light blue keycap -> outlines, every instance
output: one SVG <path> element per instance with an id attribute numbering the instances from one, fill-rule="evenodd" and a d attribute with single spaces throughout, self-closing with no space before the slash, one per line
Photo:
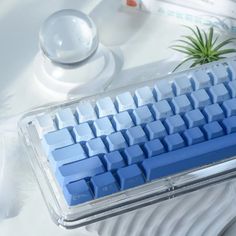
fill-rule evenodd
<path id="1" fill-rule="evenodd" d="M 124 149 L 126 146 L 127 148 L 127 144 L 121 132 L 118 132 L 111 134 L 106 137 L 106 141 L 109 151 L 112 152 L 112 151 Z"/>
<path id="2" fill-rule="evenodd" d="M 88 201 L 93 200 L 93 196 L 89 187 L 85 180 L 81 180 L 71 183 L 68 184 L 63 187 L 63 192 L 68 205 L 71 206 L 77 205 Z"/>
<path id="3" fill-rule="evenodd" d="M 172 103 L 174 108 L 175 114 L 182 114 L 187 112 L 191 110 L 192 110 L 192 106 L 189 100 L 186 95 L 182 95 L 177 97 L 176 97 L 172 99 Z"/>
<path id="4" fill-rule="evenodd" d="M 96 157 L 87 158 L 80 161 L 71 163 L 66 165 L 64 165 L 58 168 L 55 174 L 59 184 L 62 186 L 69 183 L 94 176 L 105 172 L 105 169 L 99 157 L 95 156 Z"/>
<path id="5" fill-rule="evenodd" d="M 93 124 L 94 132 L 95 133 L 97 137 L 108 135 L 114 132 L 115 132 L 115 131 L 111 123 L 111 122 L 108 117 L 104 117 L 102 118 L 101 118 L 97 120 L 95 120 Z"/>
<path id="6" fill-rule="evenodd" d="M 169 134 L 171 134 L 181 132 L 185 130 L 186 129 L 186 125 L 185 125 L 184 121 L 180 115 L 174 115 L 176 116 L 168 117 L 165 121 L 165 123 Z"/>
<path id="7" fill-rule="evenodd" d="M 236 115 L 236 98 L 234 98 L 223 102 L 222 106 L 223 106 L 225 112 L 227 117 L 234 116 Z"/>
<path id="8" fill-rule="evenodd" d="M 157 119 L 163 119 L 173 115 L 173 112 L 169 104 L 166 100 L 161 100 L 163 101 L 160 101 L 152 105 L 151 109 L 156 120 Z"/>
<path id="9" fill-rule="evenodd" d="M 162 80 L 157 81 L 154 88 L 155 88 L 156 96 L 156 97 L 158 101 L 170 98 L 172 98 L 174 95 L 172 88 L 172 86 L 170 82 L 166 80 L 162 79 Z"/>
<path id="10" fill-rule="evenodd" d="M 155 156 L 159 155 L 160 154 L 165 152 L 165 149 L 163 145 L 159 139 L 155 139 L 145 143 L 144 145 L 144 149 L 146 153 L 149 158 Z"/>
<path id="11" fill-rule="evenodd" d="M 135 109 L 136 107 L 134 100 L 130 92 L 126 92 L 121 94 L 120 94 L 116 96 L 115 104 L 117 108 L 118 112 L 119 112 Z"/>
<path id="12" fill-rule="evenodd" d="M 231 80 L 228 84 L 228 86 L 230 93 L 231 97 L 236 97 L 236 80 L 232 81 Z"/>
<path id="13" fill-rule="evenodd" d="M 192 101 L 193 101 L 193 104 L 194 108 L 204 108 L 206 106 L 211 104 L 211 100 L 208 94 L 204 89 L 202 89 L 192 92 L 190 96 Z"/>
<path id="14" fill-rule="evenodd" d="M 220 103 L 230 98 L 229 92 L 228 91 L 224 85 L 225 84 L 218 84 L 209 88 L 209 92 L 211 96 L 212 102 L 215 103 Z"/>
<path id="15" fill-rule="evenodd" d="M 100 175 L 95 176 L 91 178 L 91 183 L 95 197 L 96 198 L 105 197 L 103 196 L 109 195 L 115 193 L 119 191 L 118 184 L 111 172 L 107 172 Z"/>
<path id="16" fill-rule="evenodd" d="M 99 117 L 99 118 L 107 116 L 109 116 L 113 115 L 117 113 L 116 109 L 110 97 L 106 97 L 101 99 L 96 102 L 96 106 L 95 108 L 97 113 Z"/>
<path id="17" fill-rule="evenodd" d="M 147 138 L 144 131 L 143 130 L 141 126 L 136 126 L 131 128 L 127 130 L 126 129 L 125 136 L 126 134 L 126 138 L 130 146 L 131 145 L 140 144 L 146 142 L 147 140 Z"/>
<path id="18" fill-rule="evenodd" d="M 47 153 L 53 150 L 64 147 L 74 144 L 74 141 L 69 131 L 65 128 L 66 129 L 63 129 L 45 134 L 42 139 L 42 144 L 44 148 L 44 149 Z"/>
<path id="19" fill-rule="evenodd" d="M 134 121 L 136 125 L 141 125 L 152 122 L 154 120 L 152 114 L 147 106 L 143 106 L 138 108 L 134 110 L 133 109 L 132 116 Z"/>
<path id="20" fill-rule="evenodd" d="M 165 143 L 168 150 L 169 151 L 171 151 L 184 147 L 185 145 L 183 138 L 179 135 L 181 134 L 176 133 L 174 134 L 169 135 L 164 138 L 164 143 Z"/>
<path id="21" fill-rule="evenodd" d="M 78 161 L 83 159 L 87 157 L 86 153 L 85 152 L 80 144 L 75 144 L 63 148 L 57 149 L 51 152 L 48 157 L 53 170 L 56 170 L 56 168 L 65 164 Z"/>
<path id="22" fill-rule="evenodd" d="M 209 123 L 203 126 L 203 129 L 206 135 L 207 139 L 211 139 L 219 137 L 224 135 L 224 133 L 223 129 L 217 121 L 213 121 L 215 122 Z"/>
<path id="23" fill-rule="evenodd" d="M 189 128 L 192 128 L 198 126 L 204 125 L 206 122 L 205 118 L 199 109 L 197 109 L 187 112 L 184 116 L 187 124 Z"/>
<path id="24" fill-rule="evenodd" d="M 228 72 L 231 80 L 236 80 L 236 61 L 235 60 L 231 60 L 233 61 L 228 62 L 229 71 Z"/>
<path id="25" fill-rule="evenodd" d="M 117 114 L 113 116 L 112 122 L 114 127 L 115 127 L 116 131 L 119 131 L 124 130 L 130 128 L 134 126 L 134 124 L 128 112 L 127 111 L 123 111 L 125 112 L 117 113 Z"/>
<path id="26" fill-rule="evenodd" d="M 65 108 L 67 109 L 59 110 L 56 114 L 56 122 L 58 126 L 59 129 L 62 129 L 68 127 L 72 127 L 76 125 L 77 123 L 75 118 L 70 108 Z"/>
<path id="27" fill-rule="evenodd" d="M 222 123 L 225 129 L 227 134 L 235 133 L 236 131 L 236 116 L 232 116 L 232 117 L 227 118 L 222 121 Z"/>
<path id="28" fill-rule="evenodd" d="M 90 140 L 86 143 L 86 147 L 88 151 L 88 155 L 91 156 L 89 157 L 102 154 L 107 153 L 107 150 L 101 138 L 97 138 Z"/>
<path id="29" fill-rule="evenodd" d="M 79 123 L 88 122 L 92 121 L 97 119 L 97 116 L 94 109 L 90 103 L 88 102 L 82 102 L 80 103 L 79 103 L 76 109 L 76 115 L 79 122 Z"/>
<path id="30" fill-rule="evenodd" d="M 202 70 L 196 70 L 191 73 L 191 77 L 194 85 L 194 89 L 197 90 L 204 88 L 207 88 L 211 86 L 211 80 L 209 76 L 206 71 Z"/>
<path id="31" fill-rule="evenodd" d="M 224 113 L 221 107 L 217 104 L 214 104 L 210 105 L 206 107 L 205 107 L 203 111 L 206 118 L 208 122 L 218 121 L 224 119 Z"/>
<path id="32" fill-rule="evenodd" d="M 204 135 L 201 130 L 197 127 L 196 127 L 189 129 L 185 131 L 184 130 L 183 136 L 184 136 L 186 141 L 188 145 L 193 145 L 204 141 L 205 140 Z"/>
<path id="33" fill-rule="evenodd" d="M 227 68 L 222 64 L 217 64 L 219 65 L 212 66 L 212 67 L 209 71 L 212 76 L 214 83 L 215 84 L 217 84 L 225 82 L 229 80 L 228 71 L 227 73 Z"/>
<path id="34" fill-rule="evenodd" d="M 144 160 L 145 158 L 145 156 L 142 150 L 139 145 L 136 145 L 129 147 L 125 149 L 124 150 L 124 158 L 125 158 L 128 165 L 135 164 L 140 162 Z"/>
<path id="35" fill-rule="evenodd" d="M 94 135 L 88 123 L 83 123 L 78 125 L 73 128 L 73 133 L 72 131 L 75 140 L 77 143 L 81 142 L 85 142 L 95 137 L 94 136 Z"/>
<path id="36" fill-rule="evenodd" d="M 159 120 L 152 122 L 146 125 L 145 129 L 144 127 L 146 134 L 147 134 L 149 139 L 151 140 L 159 138 L 161 138 L 167 135 L 167 134 L 166 130 L 164 126 L 160 120 Z"/>
<path id="37" fill-rule="evenodd" d="M 174 91 L 177 96 L 184 94 L 186 94 L 192 92 L 192 87 L 190 79 L 186 76 L 180 76 L 182 77 L 178 77 L 174 79 L 173 83 L 173 87 Z"/>
<path id="38" fill-rule="evenodd" d="M 105 154 L 103 159 L 106 167 L 108 171 L 113 171 L 121 168 L 125 166 L 126 165 L 121 154 L 119 153 L 121 152 L 115 151 L 113 152 L 112 152 Z"/>
<path id="39" fill-rule="evenodd" d="M 135 163 L 134 165 L 132 165 L 122 168 L 117 171 L 117 177 L 118 177 L 121 189 L 122 190 L 123 190 L 141 185 L 145 183 L 144 177 L 141 170 L 140 169 Z"/>
<path id="40" fill-rule="evenodd" d="M 150 104 L 155 102 L 154 96 L 151 89 L 150 88 L 150 87 L 145 86 L 147 87 L 140 88 L 135 91 L 135 93 L 134 98 L 137 105 L 137 106 L 141 106 Z"/>

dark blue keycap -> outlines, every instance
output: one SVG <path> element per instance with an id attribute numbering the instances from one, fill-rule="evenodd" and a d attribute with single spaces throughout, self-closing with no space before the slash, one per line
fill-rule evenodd
<path id="1" fill-rule="evenodd" d="M 127 145 L 126 141 L 121 132 L 118 132 L 111 134 L 106 137 L 106 141 L 108 148 L 110 152 L 112 151 L 124 149 L 124 148 L 128 146 Z"/>
<path id="2" fill-rule="evenodd" d="M 162 154 L 152 158 L 145 159 L 142 164 L 144 172 L 146 176 L 147 181 L 149 181 L 178 173 L 184 171 L 210 164 L 211 163 L 223 160 L 236 155 L 236 133 L 234 133 L 204 142 L 186 147 L 178 150 Z"/>
<path id="3" fill-rule="evenodd" d="M 192 92 L 190 96 L 193 103 L 194 108 L 204 108 L 206 106 L 211 104 L 211 100 L 209 96 L 205 90 L 203 89 L 202 89 Z"/>
<path id="4" fill-rule="evenodd" d="M 204 111 L 204 115 L 205 115 L 208 122 L 218 121 L 224 119 L 224 113 L 221 107 L 217 104 L 213 104 L 211 105 L 210 105 L 204 108 L 203 113 Z"/>
<path id="5" fill-rule="evenodd" d="M 91 183 L 95 198 L 98 198 L 115 193 L 119 191 L 117 183 L 114 177 L 110 172 L 106 172 L 106 173 L 92 177 L 91 179 Z"/>
<path id="6" fill-rule="evenodd" d="M 236 115 L 236 98 L 235 98 L 228 100 L 224 102 L 223 103 L 222 105 L 226 114 L 227 117 L 234 116 Z"/>
<path id="7" fill-rule="evenodd" d="M 145 143 L 144 145 L 144 149 L 148 157 L 151 157 L 156 156 L 160 154 L 165 152 L 165 149 L 163 145 L 159 139 L 156 139 Z"/>
<path id="8" fill-rule="evenodd" d="M 185 117 L 186 122 L 189 128 L 192 128 L 198 126 L 204 125 L 206 122 L 205 118 L 199 109 L 195 109 L 197 110 L 193 110 L 186 113 L 184 117 Z"/>
<path id="9" fill-rule="evenodd" d="M 185 145 L 183 138 L 177 133 L 174 134 L 170 135 L 169 135 L 164 138 L 164 142 L 166 145 L 168 150 L 171 151 L 184 147 Z"/>
<path id="10" fill-rule="evenodd" d="M 163 119 L 173 115 L 173 112 L 168 102 L 169 101 L 163 100 L 153 104 L 151 108 L 153 114 L 156 120 L 161 119 Z"/>
<path id="11" fill-rule="evenodd" d="M 189 129 L 184 132 L 183 134 L 185 138 L 188 145 L 191 145 L 199 143 L 204 141 L 205 140 L 204 135 L 201 130 L 197 127 L 195 127 L 190 129 Z"/>
<path id="12" fill-rule="evenodd" d="M 171 134 L 181 132 L 185 130 L 186 129 L 186 125 L 185 125 L 184 121 L 180 115 L 174 115 L 176 116 L 168 117 L 165 121 L 165 123 L 168 130 L 168 133 Z"/>
<path id="13" fill-rule="evenodd" d="M 225 129 L 227 134 L 230 134 L 236 132 L 236 116 L 232 116 L 232 117 L 227 118 L 222 121 L 222 123 Z"/>
<path id="14" fill-rule="evenodd" d="M 182 95 L 177 97 L 176 97 L 172 99 L 172 104 L 174 108 L 175 114 L 182 114 L 187 112 L 191 110 L 192 110 L 192 106 L 189 100 L 186 95 Z"/>
<path id="15" fill-rule="evenodd" d="M 224 135 L 224 133 L 223 129 L 217 121 L 211 123 L 209 123 L 203 126 L 203 130 L 205 133 L 207 138 L 209 139 L 213 139 Z"/>
<path id="16" fill-rule="evenodd" d="M 137 127 L 133 127 L 127 130 L 126 130 L 125 134 L 129 144 L 130 145 L 140 144 L 146 142 L 147 140 L 147 138 L 144 131 L 143 130 L 141 126 L 135 126 Z"/>
<path id="17" fill-rule="evenodd" d="M 149 139 L 151 140 L 159 138 L 161 138 L 167 135 L 167 134 L 166 130 L 164 126 L 160 120 L 158 120 L 153 122 L 152 122 L 146 125 L 146 127 L 144 128 L 147 134 Z"/>
<path id="18" fill-rule="evenodd" d="M 230 97 L 229 93 L 224 84 L 218 84 L 209 88 L 209 92 L 211 96 L 212 102 L 215 103 L 220 103 L 230 98 Z"/>
<path id="19" fill-rule="evenodd" d="M 134 165 L 132 165 L 122 168 L 117 171 L 117 177 L 118 177 L 121 189 L 122 190 L 123 190 L 141 185 L 145 183 L 144 177 L 141 170 L 140 169 L 135 163 Z"/>
<path id="20" fill-rule="evenodd" d="M 81 180 L 71 183 L 68 184 L 63 187 L 63 192 L 68 205 L 71 206 L 72 206 L 83 203 L 87 201 L 93 200 L 93 197 L 90 189 L 87 184 L 85 180 Z"/>
<path id="21" fill-rule="evenodd" d="M 143 106 L 133 110 L 132 115 L 134 121 L 136 125 L 140 125 L 152 122 L 154 120 L 152 114 L 147 106 Z"/>
<path id="22" fill-rule="evenodd" d="M 121 156 L 120 152 L 116 151 L 114 152 L 108 153 L 104 155 L 104 162 L 108 171 L 111 171 L 116 170 L 125 166 L 125 163 L 122 156 Z"/>
<path id="23" fill-rule="evenodd" d="M 135 164 L 144 160 L 145 158 L 145 156 L 142 150 L 139 145 L 136 145 L 129 147 L 125 149 L 124 150 L 124 156 L 128 165 Z"/>

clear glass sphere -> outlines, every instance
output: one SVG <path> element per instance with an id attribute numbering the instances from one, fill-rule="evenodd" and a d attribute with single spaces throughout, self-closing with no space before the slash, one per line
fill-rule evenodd
<path id="1" fill-rule="evenodd" d="M 85 14 L 79 11 L 75 10 L 68 9 L 59 11 L 49 16 L 43 24 L 40 30 L 40 46 L 42 50 L 47 57 L 54 62 L 58 63 L 67 64 L 72 64 L 80 62 L 87 58 L 96 51 L 99 42 L 96 27 L 92 20 Z"/>

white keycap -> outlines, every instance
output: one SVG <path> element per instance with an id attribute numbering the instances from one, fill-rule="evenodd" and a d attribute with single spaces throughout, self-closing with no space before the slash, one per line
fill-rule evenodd
<path id="1" fill-rule="evenodd" d="M 121 94 L 120 94 L 116 96 L 116 103 L 115 101 L 118 110 L 119 112 L 135 109 L 136 107 L 134 100 L 130 92 L 126 92 Z"/>
<path id="2" fill-rule="evenodd" d="M 109 117 L 104 117 L 102 118 L 97 120 L 93 122 L 94 130 L 95 132 L 97 137 L 105 135 L 108 135 L 114 132 L 115 131 L 109 119 L 107 118 Z"/>
<path id="3" fill-rule="evenodd" d="M 195 90 L 198 90 L 203 88 L 207 88 L 211 86 L 211 81 L 209 76 L 206 71 L 202 70 L 195 70 L 197 71 L 193 71 L 190 75 L 190 76 L 192 79 L 194 84 Z"/>
<path id="4" fill-rule="evenodd" d="M 149 104 L 156 102 L 155 101 L 152 91 L 149 87 L 146 86 L 146 87 L 141 88 L 136 90 L 135 93 L 135 98 L 137 106 L 141 106 Z"/>
<path id="5" fill-rule="evenodd" d="M 213 66 L 212 67 L 209 71 L 213 76 L 214 85 L 225 82 L 229 80 L 228 73 L 225 66 L 221 64 Z"/>
<path id="6" fill-rule="evenodd" d="M 97 116 L 93 107 L 92 106 L 89 102 L 82 102 L 80 103 L 79 103 L 76 109 L 76 113 L 78 118 L 79 123 L 80 123 L 96 120 L 97 118 Z"/>
<path id="7" fill-rule="evenodd" d="M 110 97 L 106 97 L 104 98 L 103 98 L 97 101 L 96 106 L 96 110 L 99 117 L 100 118 L 106 116 L 108 116 L 113 115 L 117 113 L 116 109 Z"/>
<path id="8" fill-rule="evenodd" d="M 230 70 L 232 74 L 231 76 L 233 77 L 230 79 L 235 80 L 236 80 L 236 61 L 231 61 L 227 63 L 229 64 L 228 65 Z"/>
<path id="9" fill-rule="evenodd" d="M 155 86 L 156 96 L 157 94 L 157 99 L 158 101 L 166 99 L 171 98 L 174 96 L 171 84 L 166 80 L 163 79 L 159 81 L 158 80 Z"/>
<path id="10" fill-rule="evenodd" d="M 75 118 L 70 108 L 66 108 L 66 109 L 61 110 L 56 113 L 56 119 L 58 126 L 59 129 L 62 129 L 68 127 L 72 127 L 76 125 L 77 123 Z"/>
<path id="11" fill-rule="evenodd" d="M 56 126 L 52 118 L 49 114 L 44 115 L 38 116 L 34 122 L 34 124 L 38 133 L 40 139 L 42 138 L 44 134 L 51 132 L 56 130 Z"/>

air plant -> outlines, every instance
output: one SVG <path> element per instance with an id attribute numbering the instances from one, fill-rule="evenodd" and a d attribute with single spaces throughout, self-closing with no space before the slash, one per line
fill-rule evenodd
<path id="1" fill-rule="evenodd" d="M 190 68 L 207 63 L 219 60 L 227 57 L 224 56 L 227 54 L 236 53 L 236 49 L 232 48 L 225 48 L 226 45 L 227 47 L 230 43 L 234 42 L 235 38 L 230 38 L 219 43 L 219 36 L 215 36 L 214 29 L 215 28 L 211 27 L 208 32 L 201 30 L 196 26 L 196 29 L 186 26 L 184 27 L 188 28 L 194 35 L 183 35 L 181 39 L 175 41 L 181 43 L 181 44 L 172 45 L 171 48 L 176 51 L 180 52 L 188 56 L 179 64 L 175 67 L 174 71 L 175 71 L 184 64 L 190 61 L 192 61 Z"/>

